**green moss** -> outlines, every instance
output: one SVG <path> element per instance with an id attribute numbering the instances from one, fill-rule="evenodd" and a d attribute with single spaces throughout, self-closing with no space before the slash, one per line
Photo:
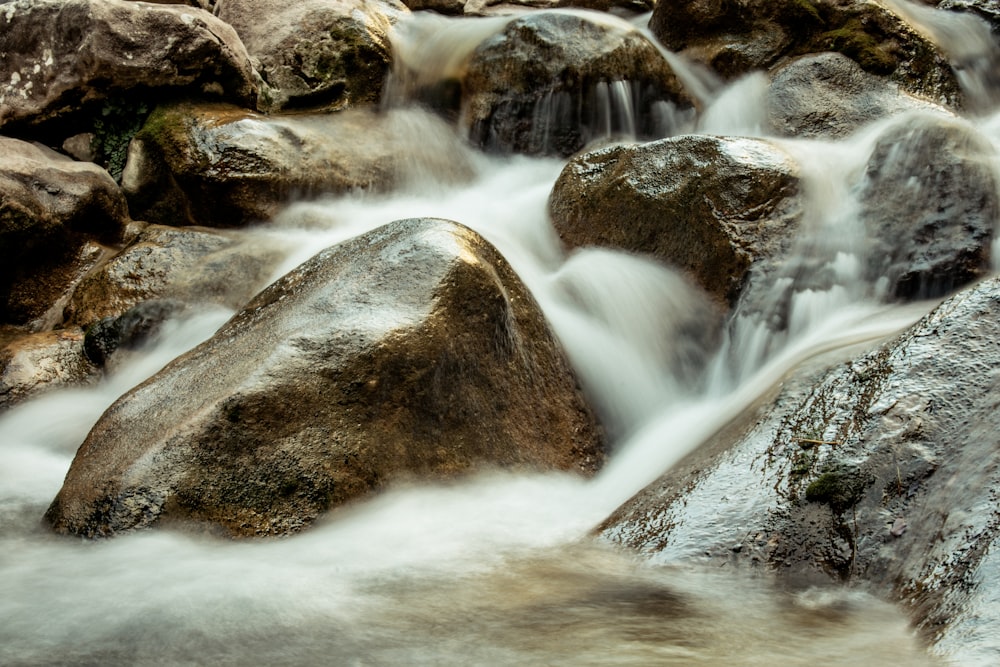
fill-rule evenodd
<path id="1" fill-rule="evenodd" d="M 807 501 L 826 504 L 836 511 L 843 511 L 855 505 L 863 496 L 868 483 L 867 479 L 857 468 L 848 466 L 835 466 L 826 469 L 823 473 L 806 488 L 805 495 Z"/>
<path id="2" fill-rule="evenodd" d="M 150 111 L 144 102 L 121 99 L 107 100 L 93 120 L 93 131 L 95 138 L 95 145 L 103 165 L 116 181 L 120 181 L 126 163 L 128 146 L 131 140 L 143 125 Z"/>
<path id="3" fill-rule="evenodd" d="M 821 34 L 816 41 L 818 47 L 824 50 L 840 52 L 855 61 L 864 69 L 869 72 L 882 75 L 888 74 L 894 71 L 897 65 L 895 58 L 883 49 L 877 39 L 866 31 L 864 27 L 858 19 L 851 19 L 838 28 Z"/>

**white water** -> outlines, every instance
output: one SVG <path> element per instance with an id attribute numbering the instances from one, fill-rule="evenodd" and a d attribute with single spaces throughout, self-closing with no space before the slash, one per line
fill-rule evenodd
<path id="1" fill-rule="evenodd" d="M 783 142 L 802 166 L 809 207 L 801 252 L 818 253 L 817 270 L 831 270 L 836 279 L 827 290 L 797 289 L 793 279 L 776 284 L 775 300 L 790 299 L 789 329 L 775 333 L 749 317 L 722 331 L 700 293 L 669 267 L 607 250 L 591 249 L 565 255 L 546 217 L 546 199 L 563 163 L 554 160 L 470 158 L 478 172 L 467 186 L 442 185 L 381 197 L 360 196 L 291 205 L 266 231 L 298 245 L 281 270 L 288 270 L 320 249 L 398 218 L 425 216 L 447 217 L 471 226 L 500 248 L 534 293 L 568 352 L 594 404 L 616 439 L 610 464 L 591 482 L 566 475 L 489 475 L 446 486 L 398 488 L 329 518 L 305 533 L 289 539 L 242 543 L 156 530 L 90 543 L 51 536 L 39 523 L 87 429 L 117 396 L 217 328 L 226 314 L 213 312 L 174 326 L 146 356 L 138 356 L 98 388 L 54 393 L 10 411 L 0 421 L 0 665 L 172 665 L 176 664 L 491 665 L 814 665 L 930 664 L 899 611 L 859 592 L 836 590 L 788 593 L 728 573 L 645 565 L 588 540 L 589 531 L 623 502 L 771 389 L 788 370 L 813 355 L 881 338 L 913 321 L 931 305 L 894 308 L 878 304 L 876 287 L 858 282 L 864 237 L 852 208 L 852 190 L 883 124 L 842 142 Z M 761 80 L 750 76 L 714 94 L 697 127 L 706 132 L 763 134 Z M 1000 141 L 1000 117 L 981 121 L 984 134 Z"/>

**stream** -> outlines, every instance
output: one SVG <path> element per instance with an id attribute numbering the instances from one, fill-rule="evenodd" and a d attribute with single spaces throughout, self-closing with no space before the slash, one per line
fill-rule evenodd
<path id="1" fill-rule="evenodd" d="M 171 323 L 159 337 L 93 387 L 55 391 L 13 408 L 0 417 L 0 660 L 1 665 L 808 665 L 951 665 L 922 647 L 901 610 L 860 590 L 830 587 L 788 591 L 765 577 L 683 563 L 650 563 L 591 537 L 592 530 L 611 512 L 722 427 L 769 395 L 789 370 L 820 355 L 829 360 L 877 343 L 918 319 L 936 304 L 886 305 L 858 271 L 864 236 L 852 214 L 852 190 L 880 134 L 908 118 L 895 116 L 838 142 L 776 139 L 800 164 L 809 213 L 803 247 L 825 249 L 822 267 L 838 277 L 829 290 L 799 289 L 788 280 L 773 287 L 792 295 L 788 329 L 776 333 L 737 312 L 717 347 L 703 344 L 707 298 L 675 270 L 647 259 L 600 248 L 565 253 L 547 217 L 547 197 L 565 162 L 556 159 L 467 155 L 475 171 L 463 185 L 414 169 L 412 183 L 391 195 L 364 194 L 292 203 L 271 223 L 245 232 L 249 237 L 293 247 L 278 276 L 323 248 L 397 219 L 424 216 L 452 219 L 472 227 L 500 249 L 537 298 L 613 440 L 609 463 L 592 481 L 565 474 L 486 473 L 447 484 L 394 487 L 362 503 L 333 511 L 315 526 L 291 538 L 237 542 L 180 530 L 148 530 L 97 542 L 53 536 L 40 521 L 88 430 L 116 398 L 187 349 L 206 339 L 233 313 L 213 309 Z M 676 131 L 762 136 L 764 76 L 752 75 L 727 86 L 701 79 L 710 105 L 688 128 L 678 118 L 664 123 Z M 442 69 L 455 66 L 444 54 L 460 52 L 463 37 L 441 20 L 442 27 L 415 26 L 423 51 L 412 56 Z M 605 89 L 607 137 L 627 135 L 625 90 Z M 985 112 L 969 119 L 985 137 L 1000 146 L 1000 117 Z M 496 30 L 502 21 L 487 19 L 470 29 L 469 44 Z M 432 152 L 434 132 L 415 128 Z M 393 103 L 405 111 L 405 91 Z"/>

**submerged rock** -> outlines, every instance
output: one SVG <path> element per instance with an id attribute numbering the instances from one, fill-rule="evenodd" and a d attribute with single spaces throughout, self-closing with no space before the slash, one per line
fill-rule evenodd
<path id="1" fill-rule="evenodd" d="M 111 244 L 120 241 L 129 220 L 124 197 L 109 174 L 95 164 L 76 162 L 42 146 L 0 136 L 0 154 L 4 155 L 0 168 L 0 296 L 4 322 L 24 324 L 42 317 L 55 301 L 73 285 L 94 255 L 87 243 L 96 240 Z"/>
<path id="2" fill-rule="evenodd" d="M 1000 215 L 1000 192 L 996 177 L 997 153 L 993 145 L 973 128 L 962 121 L 934 115 L 912 117 L 892 128 L 878 139 L 859 190 L 860 214 L 868 229 L 868 280 L 881 282 L 878 288 L 893 297 L 910 299 L 939 297 L 990 272 L 994 230 Z"/>
<path id="3" fill-rule="evenodd" d="M 35 126 L 59 119 L 60 141 L 82 130 L 73 123 L 95 123 L 115 105 L 131 107 L 160 91 L 222 99 L 253 108 L 258 92 L 257 78 L 244 47 L 232 28 L 204 10 L 189 7 L 114 0 L 15 0 L 2 5 L 3 28 L 0 37 L 0 128 Z"/>
<path id="4" fill-rule="evenodd" d="M 977 568 L 1000 536 L 1000 508 L 995 490 L 1000 482 L 1000 471 L 994 463 L 1000 442 L 1000 415 L 996 400 L 1000 379 L 1000 279 L 992 278 L 949 299 L 894 341 L 825 372 L 800 373 L 786 380 L 778 398 L 734 438 L 723 433 L 620 508 L 602 527 L 604 537 L 636 548 L 658 562 L 691 559 L 766 568 L 793 582 L 832 579 L 867 583 L 881 593 L 908 604 L 919 627 L 932 642 L 948 636 L 950 624 L 964 608 L 979 608 L 978 600 L 996 597 L 996 581 L 977 576 Z M 983 647 L 970 644 L 959 650 L 975 652 Z"/>
<path id="5" fill-rule="evenodd" d="M 154 112 L 132 142 L 122 184 L 134 217 L 160 224 L 229 227 L 267 220 L 292 199 L 363 190 L 385 191 L 428 173 L 442 179 L 464 180 L 473 170 L 467 150 L 443 122 L 429 114 L 412 109 L 380 113 L 364 110 L 349 110 L 334 114 L 312 115 L 265 116 L 229 106 L 180 104 L 161 107 Z M 434 147 L 433 152 L 425 150 L 428 143 Z"/>
<path id="6" fill-rule="evenodd" d="M 240 308 L 268 283 L 285 253 L 272 241 L 256 240 L 252 237 L 233 235 L 224 231 L 194 228 L 178 228 L 150 225 L 141 232 L 134 242 L 83 279 L 74 292 L 65 310 L 65 320 L 86 327 L 104 318 L 117 318 L 140 303 L 156 299 L 171 299 L 188 305 L 211 303 L 234 309 Z"/>
<path id="7" fill-rule="evenodd" d="M 510 21 L 503 30 L 479 44 L 466 64 L 462 78 L 462 117 L 468 125 L 471 141 L 488 149 L 503 152 L 570 155 L 584 147 L 590 140 L 616 134 L 662 136 L 694 104 L 657 48 L 638 30 L 619 18 L 586 12 L 550 11 L 527 14 Z"/>
<path id="8" fill-rule="evenodd" d="M 326 250 L 267 288 L 210 339 L 116 402 L 97 423 L 78 452 L 63 487 L 45 516 L 58 532 L 98 536 L 173 520 L 204 522 L 237 536 L 281 534 L 299 530 L 331 508 L 408 477 L 448 477 L 485 466 L 520 467 L 594 472 L 603 459 L 603 436 L 580 392 L 571 369 L 530 294 L 496 250 L 471 230 L 447 221 L 422 219 L 396 222 Z"/>
<path id="9" fill-rule="evenodd" d="M 266 103 L 269 109 L 334 109 L 374 103 L 379 99 L 385 77 L 392 64 L 392 51 L 388 36 L 393 23 L 408 9 L 396 0 L 308 0 L 291 3 L 280 0 L 218 0 L 214 14 L 235 29 L 251 55 L 259 61 L 260 72 L 269 87 Z"/>
<path id="10" fill-rule="evenodd" d="M 580 155 L 569 162 L 553 188 L 548 207 L 556 230 L 565 245 L 571 248 L 595 245 L 651 255 L 686 272 L 721 303 L 732 305 L 739 296 L 754 264 L 781 256 L 790 241 L 802 214 L 797 165 L 783 150 L 765 140 L 694 135 L 677 137 L 635 146 L 616 146 Z"/>
<path id="11" fill-rule="evenodd" d="M 769 124 L 777 133 L 788 136 L 841 138 L 853 133 L 872 122 L 904 111 L 932 107 L 926 100 L 908 94 L 893 86 L 887 86 L 882 78 L 864 71 L 856 62 L 839 53 L 823 53 L 797 59 L 775 70 L 767 96 Z"/>

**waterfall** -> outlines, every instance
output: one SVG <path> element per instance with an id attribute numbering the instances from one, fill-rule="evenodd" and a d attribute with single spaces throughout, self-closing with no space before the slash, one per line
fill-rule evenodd
<path id="1" fill-rule="evenodd" d="M 53 537 L 38 523 L 89 428 L 116 397 L 213 332 L 229 314 L 211 311 L 173 324 L 160 337 L 95 387 L 57 391 L 9 410 L 0 421 L 0 665 L 163 664 L 524 665 L 936 664 L 913 639 L 902 612 L 861 592 L 845 590 L 776 591 L 763 581 L 681 565 L 650 566 L 593 541 L 588 535 L 609 513 L 774 389 L 788 371 L 810 357 L 882 339 L 922 316 L 933 304 L 892 305 L 865 271 L 866 231 L 858 216 L 858 186 L 878 138 L 912 117 L 883 120 L 842 141 L 772 139 L 799 163 L 806 210 L 792 258 L 776 279 L 742 302 L 727 323 L 679 270 L 650 259 L 605 249 L 564 250 L 547 217 L 546 199 L 565 162 L 556 159 L 485 155 L 461 146 L 473 168 L 468 184 L 433 177 L 412 180 L 390 195 L 357 194 L 290 204 L 266 229 L 252 231 L 294 245 L 279 275 L 323 248 L 400 218 L 431 216 L 453 219 L 473 228 L 499 248 L 536 297 L 614 441 L 610 463 L 589 482 L 570 475 L 487 473 L 451 484 L 400 486 L 363 503 L 335 511 L 307 532 L 287 539 L 238 543 L 164 528 L 91 543 Z M 456 21 L 423 13 L 398 25 L 397 62 L 384 99 L 388 110 L 426 104 L 462 127 L 454 84 L 471 51 L 507 25 L 509 17 Z M 765 136 L 765 76 L 755 73 L 725 86 L 688 70 L 705 110 L 695 121 L 665 103 L 654 107 L 660 136 L 695 127 L 702 132 Z M 588 94 L 587 141 L 633 140 L 641 134 L 637 90 L 629 81 L 599 81 Z M 540 100 L 533 116 L 533 143 L 544 153 L 554 127 L 578 120 L 564 97 L 554 93 Z M 975 123 L 989 140 L 1000 146 L 1000 116 L 985 115 Z M 978 52 L 962 55 L 974 89 Z M 443 140 L 421 126 L 414 131 L 433 149 Z"/>

